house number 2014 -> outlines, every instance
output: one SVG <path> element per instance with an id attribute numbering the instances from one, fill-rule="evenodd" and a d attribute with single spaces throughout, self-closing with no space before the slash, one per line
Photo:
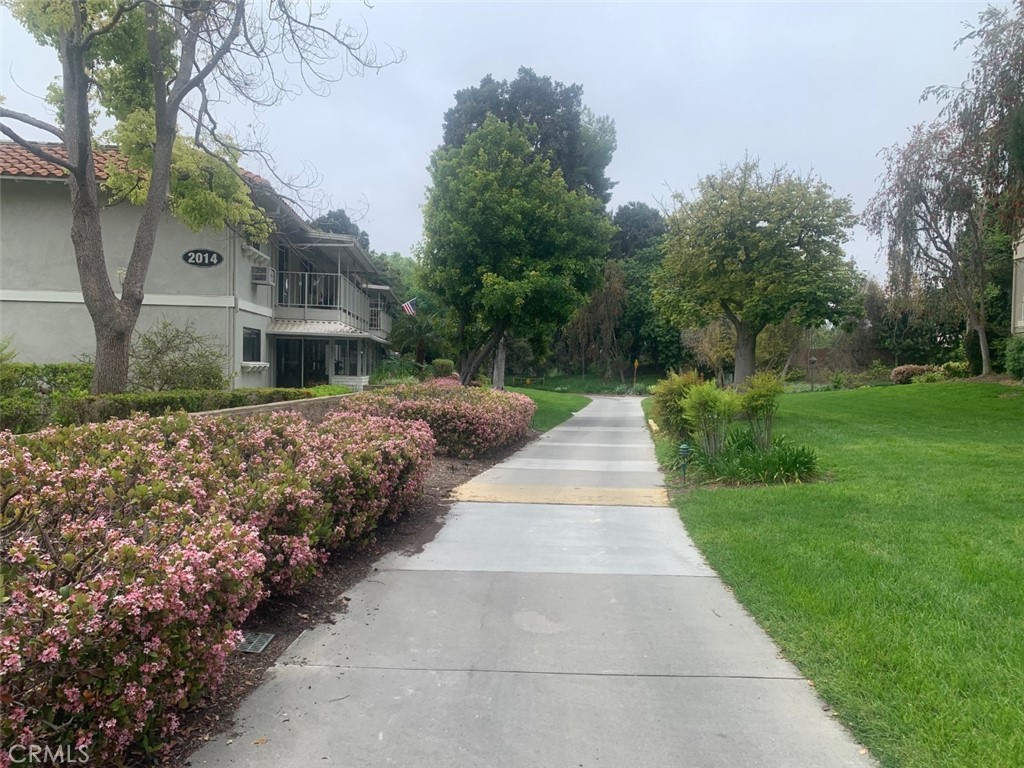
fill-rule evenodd
<path id="1" fill-rule="evenodd" d="M 209 250 L 191 250 L 183 254 L 182 258 L 185 263 L 191 266 L 200 267 L 212 267 L 217 266 L 224 261 L 224 256 L 215 251 Z"/>

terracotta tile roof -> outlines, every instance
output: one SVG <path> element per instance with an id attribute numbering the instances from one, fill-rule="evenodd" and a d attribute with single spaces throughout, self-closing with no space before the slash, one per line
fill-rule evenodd
<path id="1" fill-rule="evenodd" d="M 10 176 L 36 178 L 63 178 L 67 176 L 67 171 L 59 166 L 41 159 L 20 145 L 4 140 L 0 145 L 0 176 Z M 108 163 L 121 161 L 116 147 L 99 147 L 95 152 L 95 161 L 98 179 L 104 180 L 108 177 L 105 169 Z M 51 143 L 42 143 L 39 145 L 52 155 L 63 159 L 67 159 L 67 152 L 63 144 Z"/>
<path id="2" fill-rule="evenodd" d="M 0 176 L 59 179 L 67 176 L 67 171 L 61 167 L 40 158 L 22 146 L 9 141 L 0 141 Z M 116 147 L 110 146 L 98 147 L 94 152 L 97 178 L 103 182 L 109 177 L 105 170 L 108 164 L 123 162 Z M 44 142 L 38 144 L 49 153 L 62 159 L 67 159 L 67 152 L 63 144 Z M 242 169 L 241 173 L 250 184 L 267 187 L 272 190 L 272 183 L 256 174 Z"/>

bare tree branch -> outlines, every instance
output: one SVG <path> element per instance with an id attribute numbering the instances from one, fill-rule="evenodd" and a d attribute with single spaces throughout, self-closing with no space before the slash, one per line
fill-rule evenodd
<path id="1" fill-rule="evenodd" d="M 43 149 L 37 144 L 22 137 L 5 124 L 0 123 L 0 132 L 7 136 L 13 141 L 44 161 L 51 163 L 65 169 L 70 173 L 76 173 L 76 167 L 65 159 L 50 153 Z"/>
<path id="2" fill-rule="evenodd" d="M 5 118 L 15 120 L 47 132 L 64 141 L 65 137 L 63 130 L 55 125 L 29 115 L 5 108 L 0 107 L 0 118 Z"/>
<path id="3" fill-rule="evenodd" d="M 231 51 L 234 43 L 240 32 L 242 20 L 245 15 L 245 0 L 236 0 L 235 11 L 230 29 L 218 47 L 205 65 L 198 67 L 196 74 L 187 80 L 183 80 L 195 64 L 195 51 L 196 39 L 191 39 L 191 48 L 186 57 L 184 43 L 182 61 L 178 78 L 170 94 L 169 106 L 176 110 L 181 104 L 183 99 L 212 73 L 217 66 Z M 201 30 L 196 28 L 196 38 Z"/>

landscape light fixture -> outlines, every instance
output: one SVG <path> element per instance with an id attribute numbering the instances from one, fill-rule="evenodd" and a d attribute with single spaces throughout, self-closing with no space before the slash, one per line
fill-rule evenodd
<path id="1" fill-rule="evenodd" d="M 685 483 L 688 462 L 692 451 L 691 447 L 685 443 L 681 443 L 678 449 L 678 454 L 681 462 L 682 478 L 683 482 Z"/>

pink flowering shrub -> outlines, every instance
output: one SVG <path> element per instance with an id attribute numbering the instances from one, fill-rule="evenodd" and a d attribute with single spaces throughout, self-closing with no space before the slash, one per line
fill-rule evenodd
<path id="1" fill-rule="evenodd" d="M 173 467 L 178 458 L 188 467 L 188 457 L 171 450 L 162 455 L 146 433 L 124 429 L 121 444 L 96 441 L 103 461 L 76 460 L 74 432 L 50 433 L 55 461 L 43 459 L 5 433 L 0 434 L 0 474 L 4 544 L 2 563 L 4 609 L 0 635 L 0 668 L 3 672 L 0 735 L 4 744 L 40 744 L 87 749 L 101 764 L 137 741 L 149 747 L 177 725 L 172 710 L 190 704 L 219 681 L 238 638 L 232 627 L 243 620 L 263 594 L 260 575 L 264 565 L 256 529 L 232 521 L 225 495 L 208 495 L 194 476 Z"/>
<path id="2" fill-rule="evenodd" d="M 534 402 L 521 394 L 487 389 L 461 387 L 453 379 L 437 379 L 420 384 L 401 385 L 357 394 L 345 398 L 341 405 L 346 411 L 369 415 L 389 415 L 399 419 L 421 420 L 429 424 L 440 452 L 464 458 L 480 456 L 520 439 L 528 432 L 535 410 Z"/>
<path id="3" fill-rule="evenodd" d="M 317 453 L 321 457 L 318 478 L 327 475 L 340 463 L 348 470 L 352 491 L 352 510 L 346 515 L 336 515 L 333 522 L 332 548 L 344 542 L 361 542 L 371 537 L 381 517 L 393 521 L 406 512 L 421 495 L 423 480 L 435 450 L 435 442 L 429 426 L 423 421 L 404 421 L 394 418 L 365 416 L 335 411 L 314 427 L 314 440 L 323 446 Z M 335 453 L 333 460 L 329 452 L 332 446 Z"/>
<path id="4" fill-rule="evenodd" d="M 245 421 L 177 416 L 135 419 L 51 430 L 19 437 L 0 432 L 0 601 L 4 607 L 0 633 L 1 702 L 0 735 L 5 745 L 32 743 L 86 749 L 98 765 L 113 762 L 130 747 L 154 750 L 177 725 L 174 710 L 194 702 L 217 684 L 240 635 L 234 630 L 268 592 L 289 592 L 314 575 L 329 549 L 372 538 L 379 519 L 400 516 L 418 497 L 435 445 L 426 423 L 336 413 L 317 426 L 294 414 L 279 414 Z M 0 767 L 9 756 L 0 751 Z"/>

